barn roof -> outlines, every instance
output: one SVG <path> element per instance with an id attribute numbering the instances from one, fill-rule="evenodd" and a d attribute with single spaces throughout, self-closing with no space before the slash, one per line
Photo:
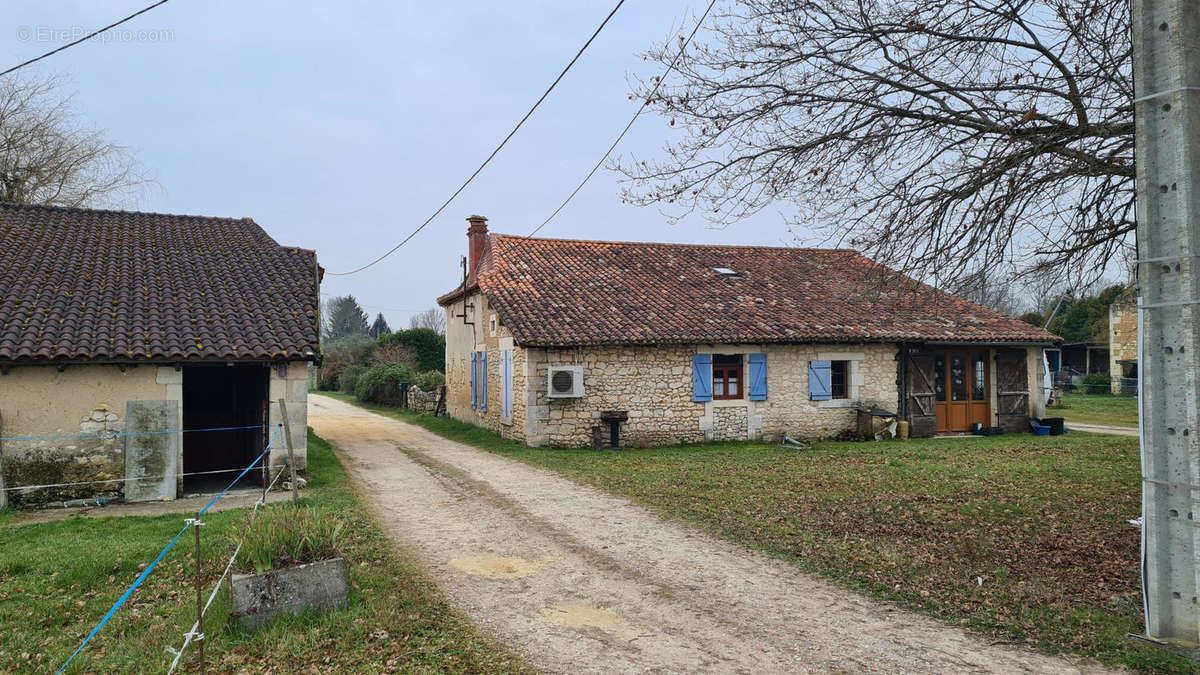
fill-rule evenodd
<path id="1" fill-rule="evenodd" d="M 88 209 L 0 204 L 0 362 L 245 360 L 314 359 L 319 349 L 317 317 L 319 272 L 315 251 L 278 245 L 254 220 Z"/>

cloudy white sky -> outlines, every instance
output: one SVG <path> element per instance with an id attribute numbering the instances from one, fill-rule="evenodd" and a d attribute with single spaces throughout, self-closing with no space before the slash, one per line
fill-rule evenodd
<path id="1" fill-rule="evenodd" d="M 391 247 L 421 222 L 456 188 L 521 117 L 613 6 L 609 1 L 309 2 L 274 0 L 173 0 L 121 27 L 121 32 L 67 50 L 26 69 L 31 76 L 62 75 L 80 118 L 134 151 L 160 185 L 133 206 L 143 210 L 254 218 L 280 243 L 317 249 L 321 263 L 330 273 L 356 268 Z M 382 311 L 394 327 L 407 325 L 409 314 L 434 305 L 434 298 L 457 284 L 459 256 L 466 252 L 465 217 L 473 212 L 488 216 L 493 231 L 525 235 L 560 203 L 625 125 L 638 103 L 628 100 L 628 77 L 659 72 L 637 54 L 692 22 L 705 4 L 699 0 L 629 0 L 542 107 L 469 189 L 420 235 L 382 264 L 352 277 L 325 277 L 325 294 L 354 293 L 371 314 Z M 617 174 L 603 169 L 540 236 L 684 242 L 781 245 L 794 242 L 778 210 L 718 231 L 697 215 L 673 227 L 658 211 L 621 204 Z M 150 4 L 149 0 L 5 0 L 0 66 L 14 65 Z M 640 119 L 617 153 L 653 154 L 676 130 L 650 112 Z"/>

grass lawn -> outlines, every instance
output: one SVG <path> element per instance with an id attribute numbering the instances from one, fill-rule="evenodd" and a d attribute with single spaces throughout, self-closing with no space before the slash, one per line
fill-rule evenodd
<path id="1" fill-rule="evenodd" d="M 1140 514 L 1140 475 L 1137 439 L 1083 434 L 1049 438 L 1024 435 L 879 443 L 821 443 L 804 452 L 760 443 L 726 443 L 625 451 L 555 450 L 528 448 L 473 425 L 399 410 L 363 405 L 455 440 L 536 465 L 631 498 L 667 516 L 693 523 L 715 534 L 784 559 L 855 590 L 939 617 L 1002 641 L 1026 643 L 1051 652 L 1068 651 L 1145 671 L 1196 672 L 1196 666 L 1185 659 L 1127 642 L 1125 635 L 1143 629 L 1139 574 L 1139 530 L 1125 521 Z"/>
<path id="2" fill-rule="evenodd" d="M 1061 405 L 1050 406 L 1046 415 L 1063 417 L 1069 422 L 1134 427 L 1138 426 L 1138 400 L 1136 396 L 1127 396 L 1107 394 L 1084 394 L 1067 392 L 1062 395 Z"/>
<path id="3" fill-rule="evenodd" d="M 532 670 L 445 605 L 416 565 L 386 540 L 351 488 L 348 477 L 328 445 L 309 430 L 308 449 L 311 495 L 303 501 L 339 513 L 346 521 L 340 548 L 350 562 L 351 604 L 347 609 L 322 616 L 290 617 L 253 636 L 228 623 L 230 604 L 227 584 L 206 616 L 206 663 L 210 669 L 228 672 L 375 672 L 515 672 Z M 51 672 L 59 667 L 141 570 L 183 525 L 183 516 L 74 519 L 48 524 L 13 525 L 11 513 L 0 513 L 0 672 Z M 176 647 L 196 617 L 190 530 L 75 661 L 69 672 L 164 672 L 173 657 L 165 648 Z M 205 596 L 232 552 L 235 529 L 245 510 L 205 515 Z M 195 647 L 185 657 L 186 670 L 194 670 Z M 293 508 L 288 504 L 275 504 L 267 509 Z"/>

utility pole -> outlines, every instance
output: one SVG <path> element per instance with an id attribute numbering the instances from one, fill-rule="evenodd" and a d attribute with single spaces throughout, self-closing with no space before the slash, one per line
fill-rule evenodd
<path id="1" fill-rule="evenodd" d="M 1200 542 L 1200 288 L 1200 120 L 1200 0 L 1132 0 L 1132 16 L 1135 95 L 1139 312 L 1140 435 L 1143 471 L 1143 584 L 1147 637 L 1178 646 L 1195 647 L 1200 641 L 1200 607 L 1197 603 Z"/>

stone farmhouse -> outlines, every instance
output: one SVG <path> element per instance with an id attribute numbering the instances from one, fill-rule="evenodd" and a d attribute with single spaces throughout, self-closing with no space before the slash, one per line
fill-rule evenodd
<path id="1" fill-rule="evenodd" d="M 1027 433 L 1029 417 L 1043 414 L 1043 349 L 1059 340 L 1047 332 L 915 281 L 848 250 L 690 245 L 537 239 L 488 233 L 485 217 L 471 216 L 463 284 L 438 299 L 447 316 L 447 410 L 452 417 L 498 431 L 502 436 L 536 446 L 648 446 L 707 440 L 832 436 L 855 426 L 858 407 L 886 409 L 908 419 L 915 437 L 968 431 L 976 424 Z"/>
<path id="2" fill-rule="evenodd" d="M 138 500 L 170 498 L 223 485 L 262 453 L 267 426 L 281 422 L 277 399 L 285 399 L 298 465 L 304 466 L 308 367 L 319 355 L 318 310 L 320 271 L 314 251 L 279 245 L 253 220 L 35 206 L 0 205 L 0 439 L 0 493 L 19 503 L 101 496 Z M 281 467 L 287 445 L 280 439 L 272 448 L 271 463 Z M 22 486 L 92 482 L 24 491 Z M 197 430 L 252 426 L 220 432 Z"/>

